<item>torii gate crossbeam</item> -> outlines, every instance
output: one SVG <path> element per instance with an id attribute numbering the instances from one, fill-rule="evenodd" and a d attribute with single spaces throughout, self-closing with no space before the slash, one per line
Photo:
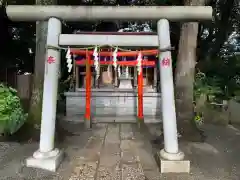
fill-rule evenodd
<path id="1" fill-rule="evenodd" d="M 200 21 L 212 19 L 212 6 L 58 6 L 50 5 L 46 6 L 28 5 L 8 5 L 6 9 L 7 16 L 14 21 L 25 21 L 48 20 L 51 16 L 62 20 L 71 21 L 84 21 L 107 20 L 153 20 L 166 19 L 174 21 Z"/>

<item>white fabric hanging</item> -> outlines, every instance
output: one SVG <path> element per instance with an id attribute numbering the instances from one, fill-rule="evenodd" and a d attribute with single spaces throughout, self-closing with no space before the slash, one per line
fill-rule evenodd
<path id="1" fill-rule="evenodd" d="M 117 69 L 118 71 L 118 77 L 122 76 L 121 75 L 121 69 L 119 65 Z"/>
<path id="2" fill-rule="evenodd" d="M 138 53 L 137 62 L 137 66 L 138 74 L 140 74 L 142 70 L 141 66 L 142 68 L 142 53 L 140 52 Z"/>
<path id="3" fill-rule="evenodd" d="M 67 66 L 69 74 L 72 70 L 73 65 L 72 62 L 73 62 L 72 55 L 69 47 L 66 54 Z"/>
<path id="4" fill-rule="evenodd" d="M 93 53 L 94 60 L 94 64 L 96 73 L 96 79 L 98 79 L 100 75 L 100 67 L 99 63 L 100 65 L 99 60 L 99 55 L 97 46 L 96 46 Z"/>
<path id="5" fill-rule="evenodd" d="M 117 46 L 113 53 L 113 65 L 116 71 L 117 65 L 117 55 L 118 49 Z"/>
<path id="6" fill-rule="evenodd" d="M 129 76 L 129 67 L 127 65 L 126 70 L 126 78 L 130 77 Z"/>

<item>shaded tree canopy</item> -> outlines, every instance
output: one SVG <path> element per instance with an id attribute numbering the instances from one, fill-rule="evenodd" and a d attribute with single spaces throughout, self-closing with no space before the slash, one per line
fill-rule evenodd
<path id="1" fill-rule="evenodd" d="M 198 58 L 197 70 L 198 69 L 207 74 L 210 78 L 214 78 L 219 80 L 223 86 L 232 86 L 235 84 L 233 89 L 238 88 L 238 74 L 240 65 L 239 59 L 240 43 L 240 20 L 239 22 L 240 13 L 239 2 L 232 0 L 212 0 L 207 3 L 214 8 L 214 17 L 212 22 L 201 22 L 199 27 L 198 48 L 197 52 Z M 28 71 L 32 72 L 33 70 L 34 55 L 35 49 L 35 23 L 31 23 L 9 22 L 4 14 L 4 9 L 2 8 L 0 14 L 1 36 L 1 51 L 0 58 L 4 65 L 1 68 L 5 67 L 16 66 L 23 72 Z M 184 1 L 178 0 L 102 0 L 98 1 L 92 0 L 60 0 L 57 2 L 61 5 L 162 5 L 166 6 L 177 5 L 182 5 Z M 114 31 L 131 26 L 131 22 L 121 22 L 123 21 L 109 22 L 102 21 L 100 22 L 86 22 L 64 23 L 63 31 L 66 33 L 72 33 L 78 31 Z M 171 33 L 172 43 L 176 50 L 173 54 L 173 58 L 176 59 L 176 54 L 178 46 L 180 27 L 181 23 L 176 23 L 171 23 Z M 7 4 L 34 4 L 35 2 L 31 0 L 9 0 Z M 138 24 L 148 23 L 151 28 L 154 32 L 156 29 L 156 22 L 154 21 L 143 22 L 139 21 Z M 237 80 L 233 82 L 228 81 L 228 78 L 232 78 Z M 229 90 L 229 95 L 234 94 L 234 93 Z"/>

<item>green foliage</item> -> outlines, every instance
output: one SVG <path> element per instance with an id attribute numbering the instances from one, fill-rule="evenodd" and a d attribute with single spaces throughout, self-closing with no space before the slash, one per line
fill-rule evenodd
<path id="1" fill-rule="evenodd" d="M 217 79 L 215 78 L 208 78 L 204 73 L 200 72 L 198 72 L 195 77 L 194 90 L 194 97 L 196 101 L 202 94 L 203 94 L 207 96 L 210 101 L 216 100 L 215 99 L 215 98 L 218 94 L 222 93 L 220 86 L 219 88 L 219 83 Z"/>
<path id="2" fill-rule="evenodd" d="M 3 134 L 12 134 L 16 132 L 24 123 L 26 121 L 27 115 L 28 114 L 25 114 L 21 106 L 20 99 L 17 95 L 17 91 L 14 89 L 10 87 L 7 87 L 2 84 L 0 84 L 0 133 Z"/>
<path id="3" fill-rule="evenodd" d="M 220 98 L 224 100 L 227 100 L 239 95 L 240 89 L 240 57 L 238 56 L 229 56 L 231 57 L 220 58 L 222 57 L 217 57 L 213 59 L 204 61 L 202 61 L 201 71 L 204 72 L 205 76 L 205 82 L 208 82 L 208 85 L 215 86 L 219 89 L 220 87 L 221 92 L 216 94 L 216 98 Z"/>
<path id="4" fill-rule="evenodd" d="M 203 125 L 204 123 L 204 116 L 203 118 L 202 114 L 196 114 L 194 118 L 194 120 L 197 126 L 199 127 Z"/>

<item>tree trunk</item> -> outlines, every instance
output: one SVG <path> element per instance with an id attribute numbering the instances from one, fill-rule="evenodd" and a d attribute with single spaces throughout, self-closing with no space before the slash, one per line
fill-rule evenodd
<path id="1" fill-rule="evenodd" d="M 35 61 L 34 74 L 32 90 L 30 105 L 28 120 L 27 122 L 35 129 L 39 129 L 41 120 L 42 104 L 43 88 L 44 76 L 46 49 L 47 31 L 48 25 L 47 21 L 38 21 L 40 22 L 36 22 L 36 42 Z M 36 0 L 36 5 L 52 5 L 56 4 L 56 0 Z"/>
<path id="2" fill-rule="evenodd" d="M 198 22 L 190 22 L 188 23 L 183 23 L 180 36 L 178 56 L 175 73 L 175 81 L 176 101 L 176 105 L 178 124 L 178 128 L 179 132 L 184 138 L 195 141 L 201 141 L 202 137 L 200 132 L 196 127 L 194 121 L 194 109 L 193 104 L 194 98 L 193 94 L 194 89 L 195 67 L 197 58 L 196 55 L 197 42 L 198 32 Z M 205 5 L 205 0 L 185 0 L 185 5 Z"/>

